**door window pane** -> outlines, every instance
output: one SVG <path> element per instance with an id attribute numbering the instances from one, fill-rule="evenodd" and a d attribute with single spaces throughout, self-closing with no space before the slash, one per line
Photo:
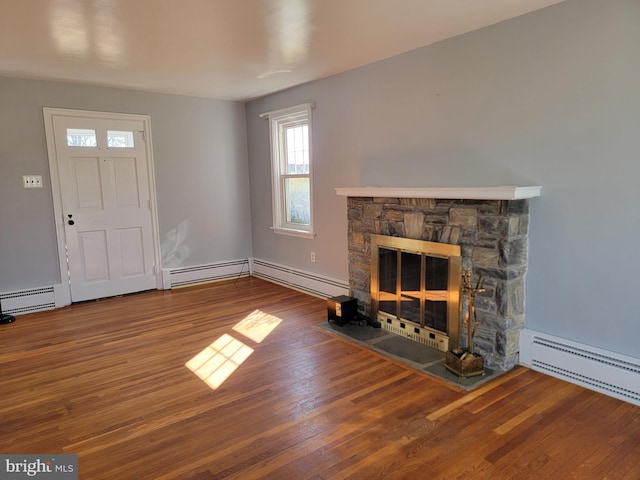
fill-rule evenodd
<path id="1" fill-rule="evenodd" d="M 96 131 L 92 129 L 81 129 L 67 128 L 67 146 L 74 147 L 97 147 Z"/>
<path id="2" fill-rule="evenodd" d="M 133 132 L 129 131 L 115 131 L 109 130 L 107 133 L 107 144 L 109 148 L 134 148 L 134 137 Z"/>

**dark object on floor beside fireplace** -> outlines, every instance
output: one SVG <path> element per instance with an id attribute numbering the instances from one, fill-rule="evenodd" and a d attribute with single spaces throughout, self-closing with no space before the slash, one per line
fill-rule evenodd
<path id="1" fill-rule="evenodd" d="M 340 296 L 334 297 L 327 299 L 328 319 L 329 322 L 333 322 L 340 326 L 344 325 L 353 320 L 356 320 L 358 316 L 357 305 L 357 299 L 344 295 Z"/>
<path id="2" fill-rule="evenodd" d="M 15 317 L 13 315 L 5 314 L 2 311 L 1 301 L 0 303 L 0 324 L 6 324 L 11 323 L 15 321 Z"/>

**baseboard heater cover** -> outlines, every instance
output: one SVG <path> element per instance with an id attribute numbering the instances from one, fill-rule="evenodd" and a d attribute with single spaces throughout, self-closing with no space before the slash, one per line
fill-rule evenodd
<path id="1" fill-rule="evenodd" d="M 172 288 L 200 283 L 223 280 L 233 278 L 249 275 L 249 263 L 248 259 L 235 260 L 203 265 L 194 266 L 169 269 L 163 271 L 163 282 L 165 288 Z M 164 274 L 168 270 L 168 275 Z"/>
<path id="2" fill-rule="evenodd" d="M 349 294 L 349 287 L 346 282 L 305 271 L 259 259 L 252 258 L 252 275 L 256 277 L 294 289 L 323 299 Z"/>
<path id="3" fill-rule="evenodd" d="M 47 286 L 45 287 L 31 288 L 4 293 L 0 293 L 0 300 L 2 304 L 2 309 L 3 313 L 13 315 L 19 315 L 33 313 L 41 311 L 50 310 L 56 308 L 54 286 Z"/>
<path id="4" fill-rule="evenodd" d="M 631 357 L 529 330 L 523 330 L 520 335 L 520 363 L 535 370 L 640 406 L 640 359 Z"/>

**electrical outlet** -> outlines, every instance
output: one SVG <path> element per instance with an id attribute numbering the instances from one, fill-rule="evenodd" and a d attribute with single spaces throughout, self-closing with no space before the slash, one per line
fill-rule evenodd
<path id="1" fill-rule="evenodd" d="M 23 184 L 24 188 L 41 188 L 43 187 L 42 180 L 42 176 L 40 175 L 24 175 L 23 178 Z"/>
<path id="2" fill-rule="evenodd" d="M 316 257 L 315 252 L 312 251 L 311 254 L 311 262 L 315 262 L 316 261 Z"/>

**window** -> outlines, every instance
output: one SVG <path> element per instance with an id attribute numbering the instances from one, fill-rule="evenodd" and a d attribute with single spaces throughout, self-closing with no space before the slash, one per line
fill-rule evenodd
<path id="1" fill-rule="evenodd" d="M 117 131 L 107 130 L 107 144 L 109 148 L 134 148 L 134 135 L 132 131 Z"/>
<path id="2" fill-rule="evenodd" d="M 67 128 L 67 146 L 76 147 L 97 147 L 96 131 L 92 129 L 83 129 Z"/>
<path id="3" fill-rule="evenodd" d="M 67 146 L 74 147 L 97 147 L 97 139 L 96 130 L 92 129 L 85 129 L 67 128 Z M 135 146 L 134 141 L 134 133 L 131 131 L 123 131 L 107 130 L 107 148 L 132 148 Z"/>
<path id="4" fill-rule="evenodd" d="M 272 176 L 273 230 L 278 233 L 290 234 L 307 237 L 313 237 L 312 182 L 311 127 L 311 103 L 273 112 L 268 114 L 270 124 L 271 144 Z"/>

